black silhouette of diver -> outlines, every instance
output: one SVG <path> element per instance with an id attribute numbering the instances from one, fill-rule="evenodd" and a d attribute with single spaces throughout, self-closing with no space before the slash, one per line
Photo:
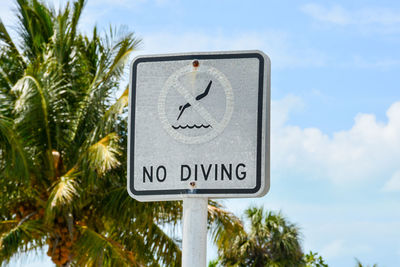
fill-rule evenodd
<path id="1" fill-rule="evenodd" d="M 197 101 L 203 98 L 208 95 L 212 82 L 211 79 L 207 87 L 204 92 L 200 94 L 197 96 L 196 96 L 195 100 L 197 100 Z M 178 117 L 177 120 L 179 120 L 179 119 L 183 113 L 185 109 L 190 107 L 192 105 L 189 103 L 187 103 L 184 105 L 179 106 L 179 108 L 180 112 Z"/>

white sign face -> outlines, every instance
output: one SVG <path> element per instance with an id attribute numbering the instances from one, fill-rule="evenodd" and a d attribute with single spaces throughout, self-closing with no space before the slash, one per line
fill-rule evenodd
<path id="1" fill-rule="evenodd" d="M 131 68 L 129 115 L 128 162 L 128 192 L 134 198 L 142 201 L 177 200 L 187 195 L 213 198 L 248 197 L 258 197 L 264 195 L 269 190 L 270 88 L 270 62 L 268 57 L 260 51 L 241 51 L 239 52 L 194 53 L 146 56 L 141 56 L 134 59 Z"/>

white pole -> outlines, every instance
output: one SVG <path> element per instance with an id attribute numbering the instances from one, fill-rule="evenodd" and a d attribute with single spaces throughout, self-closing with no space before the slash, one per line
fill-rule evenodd
<path id="1" fill-rule="evenodd" d="M 206 267 L 207 234 L 208 198 L 185 197 L 183 200 L 183 228 L 182 235 L 183 233 L 182 252 L 182 267 Z"/>

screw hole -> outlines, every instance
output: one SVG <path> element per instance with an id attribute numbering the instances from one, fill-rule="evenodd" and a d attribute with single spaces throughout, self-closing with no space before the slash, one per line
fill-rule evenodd
<path id="1" fill-rule="evenodd" d="M 193 66 L 197 68 L 199 65 L 199 61 L 198 60 L 194 60 L 192 63 Z"/>

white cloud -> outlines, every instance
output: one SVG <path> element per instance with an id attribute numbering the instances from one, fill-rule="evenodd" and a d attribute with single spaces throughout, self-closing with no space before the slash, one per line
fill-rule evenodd
<path id="1" fill-rule="evenodd" d="M 351 129 L 335 132 L 331 137 L 317 128 L 303 128 L 290 125 L 286 122 L 282 122 L 293 107 L 293 105 L 288 105 L 288 100 L 284 99 L 273 103 L 272 110 L 272 131 L 271 138 L 272 172 L 278 173 L 282 170 L 292 170 L 307 177 L 328 179 L 339 185 L 349 185 L 363 181 L 371 181 L 390 176 L 398 167 L 398 160 L 400 156 L 400 102 L 396 102 L 387 110 L 388 123 L 378 122 L 373 114 L 359 114 L 355 117 L 354 124 Z"/>
<path id="2" fill-rule="evenodd" d="M 308 225 L 314 227 L 306 232 L 306 236 L 314 241 L 317 245 L 312 247 L 329 263 L 341 258 L 345 258 L 353 260 L 355 256 L 365 258 L 374 253 L 379 255 L 380 253 L 382 243 L 387 243 L 387 253 L 392 254 L 396 254 L 396 247 L 390 247 L 396 244 L 399 236 L 396 230 L 399 226 L 399 223 L 391 222 L 377 222 L 365 220 L 360 220 L 356 221 L 350 217 L 346 217 L 347 221 L 343 218 L 343 222 L 327 222 L 326 220 L 318 224 Z M 371 229 L 379 229 L 379 231 L 371 231 Z M 338 265 L 339 266 L 350 266 L 346 264 Z M 369 209 L 368 213 L 373 213 L 373 211 Z M 320 240 L 323 235 L 325 241 Z M 343 217 L 340 213 L 336 215 Z"/>
<path id="3" fill-rule="evenodd" d="M 305 105 L 303 101 L 300 97 L 290 94 L 278 101 L 274 101 L 274 100 L 271 101 L 272 117 L 272 129 L 279 129 L 280 127 L 284 127 L 284 125 L 287 121 L 289 118 L 290 113 L 297 110 L 301 110 L 304 106 Z"/>
<path id="4" fill-rule="evenodd" d="M 167 53 L 176 52 L 191 52 L 233 50 L 242 50 L 257 49 L 262 50 L 270 56 L 273 67 L 284 68 L 315 66 L 324 66 L 326 61 L 326 56 L 319 52 L 312 49 L 296 47 L 290 45 L 290 39 L 285 33 L 277 31 L 251 32 L 240 33 L 229 35 L 219 31 L 206 32 L 194 30 L 190 32 L 176 32 L 172 31 L 154 32 L 141 36 L 144 41 L 143 46 L 146 50 L 140 51 L 140 54 Z"/>
<path id="5" fill-rule="evenodd" d="M 211 30 L 193 29 L 189 31 L 177 31 L 174 29 L 165 29 L 165 30 L 154 32 L 149 32 L 139 35 L 144 41 L 142 47 L 146 49 L 138 52 L 142 54 L 203 51 L 215 51 L 261 49 L 270 56 L 273 68 L 317 67 L 326 65 L 327 57 L 325 54 L 306 45 L 301 47 L 285 32 L 273 30 L 267 30 L 259 32 L 251 31 L 232 33 L 220 31 L 216 29 Z M 100 0 L 98 1 L 89 1 L 81 17 L 80 24 L 80 28 L 85 34 L 90 34 L 94 26 L 108 17 L 107 14 L 114 8 L 122 8 L 130 10 L 135 10 L 145 5 L 163 8 L 168 8 L 178 5 L 177 0 Z M 0 9 L 0 16 L 11 25 L 15 24 L 10 21 L 14 16 L 10 11 L 13 1 L 6 0 L 4 9 Z M 68 0 L 46 0 L 56 7 L 62 5 Z"/>
<path id="6" fill-rule="evenodd" d="M 359 68 L 364 68 L 369 69 L 371 68 L 384 70 L 400 66 L 400 60 L 398 59 L 390 58 L 386 58 L 375 60 L 368 60 L 364 57 L 359 56 L 355 56 L 354 55 L 352 63 L 346 63 L 349 64 Z"/>
<path id="7" fill-rule="evenodd" d="M 383 191 L 392 192 L 400 192 L 400 169 L 393 174 L 393 175 L 385 184 L 383 188 Z"/>
<path id="8" fill-rule="evenodd" d="M 355 22 L 363 24 L 375 24 L 388 25 L 399 24 L 400 22 L 400 11 L 387 8 L 365 8 L 356 12 L 357 18 L 356 16 Z"/>
<path id="9" fill-rule="evenodd" d="M 335 240 L 330 243 L 324 246 L 321 250 L 320 254 L 329 259 L 330 258 L 334 258 L 338 256 L 339 255 L 343 254 L 344 251 L 345 253 L 345 249 L 343 240 Z"/>
<path id="10" fill-rule="evenodd" d="M 332 23 L 336 24 L 345 25 L 350 23 L 351 19 L 351 18 L 347 11 L 345 10 L 341 7 L 337 5 L 334 6 L 330 8 L 326 8 L 320 5 L 316 4 L 307 4 L 303 6 L 302 5 L 301 9 L 303 12 L 318 20 Z"/>
<path id="11" fill-rule="evenodd" d="M 400 10 L 395 10 L 383 7 L 367 7 L 351 10 L 346 9 L 339 5 L 328 7 L 312 3 L 301 6 L 301 10 L 306 14 L 319 21 L 345 26 L 346 25 L 369 26 L 367 27 L 376 26 L 380 28 L 377 30 L 388 32 L 395 30 L 394 27 L 398 27 L 400 23 Z"/>

